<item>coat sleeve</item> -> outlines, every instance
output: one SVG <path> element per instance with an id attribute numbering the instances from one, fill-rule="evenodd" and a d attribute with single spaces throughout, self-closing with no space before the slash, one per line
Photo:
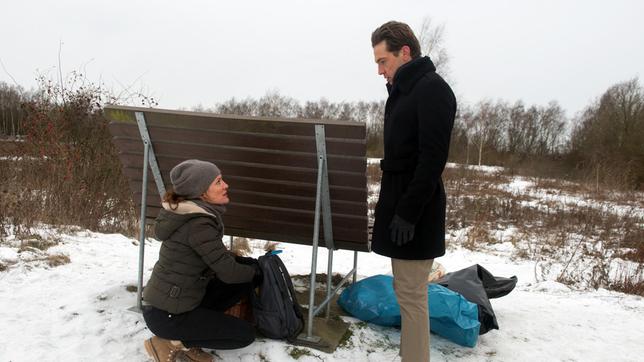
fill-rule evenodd
<path id="1" fill-rule="evenodd" d="M 192 221 L 188 239 L 191 247 L 214 272 L 221 281 L 228 284 L 234 284 L 251 282 L 256 272 L 252 266 L 241 264 L 236 262 L 233 255 L 229 253 L 222 241 L 221 234 L 212 220 L 205 218 L 200 218 Z"/>
<path id="2" fill-rule="evenodd" d="M 407 221 L 416 224 L 422 215 L 425 205 L 429 202 L 436 191 L 447 160 L 451 134 L 456 110 L 456 103 L 454 95 L 448 85 L 442 81 L 433 81 L 428 92 L 422 92 L 421 96 L 416 101 L 417 106 L 416 113 L 418 125 L 418 159 L 413 176 L 406 190 L 396 206 L 396 214 Z"/>

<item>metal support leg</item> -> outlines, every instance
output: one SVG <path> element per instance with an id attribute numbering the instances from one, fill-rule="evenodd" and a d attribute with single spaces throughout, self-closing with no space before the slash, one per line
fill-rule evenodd
<path id="1" fill-rule="evenodd" d="M 332 289 L 332 273 L 333 267 L 332 269 L 333 263 L 333 249 L 328 249 L 328 258 L 327 279 L 327 299 L 330 298 Z M 329 319 L 330 315 L 330 309 L 331 303 L 327 303 L 326 308 L 326 312 L 325 316 L 327 320 Z"/>
<path id="2" fill-rule="evenodd" d="M 353 283 L 355 284 L 357 280 L 357 268 L 358 252 L 356 251 L 354 251 L 354 261 L 353 268 L 355 271 L 353 274 Z"/>
<path id="3" fill-rule="evenodd" d="M 152 143 L 147 127 L 145 117 L 143 112 L 135 112 L 135 116 L 137 120 L 137 123 L 142 140 L 144 144 L 149 148 L 148 152 L 149 152 L 146 158 L 153 175 L 160 197 L 162 198 L 166 191 L 162 176 L 157 162 Z M 147 164 L 143 166 L 147 169 Z"/>
<path id="4" fill-rule="evenodd" d="M 318 171 L 317 194 L 315 208 L 314 230 L 313 234 L 312 253 L 312 261 L 310 279 L 309 302 L 308 309 L 307 332 L 306 336 L 299 335 L 299 338 L 309 341 L 316 342 L 320 341 L 320 337 L 313 336 L 313 323 L 315 303 L 315 283 L 317 264 L 317 257 L 319 238 L 320 214 L 320 194 L 322 173 Z M 318 158 L 318 169 L 320 170 L 323 165 L 323 158 Z"/>
<path id="5" fill-rule="evenodd" d="M 144 152 L 143 175 L 142 187 L 141 208 L 140 231 L 139 258 L 138 273 L 137 296 L 137 307 L 140 312 L 142 309 L 142 298 L 143 280 L 144 258 L 145 238 L 146 216 L 147 192 L 148 172 L 149 150 L 149 143 L 144 141 Z"/>
<path id="6" fill-rule="evenodd" d="M 311 342 L 316 342 L 320 340 L 318 336 L 313 336 L 313 319 L 322 309 L 326 307 L 326 318 L 328 319 L 330 315 L 330 302 L 337 291 L 346 281 L 350 276 L 355 274 L 356 268 L 353 269 L 342 281 L 339 286 L 332 290 L 333 263 L 333 253 L 335 248 L 332 229 L 332 219 L 330 197 L 324 125 L 316 125 L 315 129 L 317 153 L 318 157 L 318 167 L 314 227 L 314 231 L 312 247 L 312 262 L 310 279 L 309 304 L 307 331 L 306 337 L 302 334 L 298 338 Z M 316 307 L 315 304 L 315 280 L 317 268 L 317 256 L 319 240 L 320 224 L 320 216 L 322 216 L 322 221 L 324 229 L 324 239 L 325 245 L 328 250 L 327 281 L 327 291 L 325 300 Z"/>
<path id="7" fill-rule="evenodd" d="M 234 245 L 233 239 L 233 235 L 228 236 L 230 237 L 230 251 L 234 250 L 233 249 L 233 243 Z"/>
<path id="8" fill-rule="evenodd" d="M 135 112 L 135 117 L 144 147 L 142 191 L 141 204 L 140 236 L 139 255 L 139 264 L 137 290 L 137 305 L 130 310 L 141 311 L 142 307 L 143 272 L 144 264 L 145 233 L 146 221 L 147 192 L 148 180 L 148 166 L 151 170 L 159 194 L 162 200 L 166 190 L 156 158 L 149 133 L 147 127 L 145 117 L 143 112 Z"/>
<path id="9" fill-rule="evenodd" d="M 321 198 L 321 204 L 323 224 L 323 232 L 325 245 L 328 251 L 327 284 L 327 294 L 326 299 L 330 301 L 332 286 L 333 262 L 333 250 L 335 249 L 332 228 L 332 218 L 330 200 L 327 157 L 326 149 L 325 130 L 323 125 L 316 125 L 315 133 L 316 135 L 316 146 L 318 154 L 318 158 L 322 160 L 322 166 L 319 170 L 319 174 L 322 173 L 320 194 Z M 330 303 L 326 304 L 326 317 L 328 320 L 330 313 Z"/>

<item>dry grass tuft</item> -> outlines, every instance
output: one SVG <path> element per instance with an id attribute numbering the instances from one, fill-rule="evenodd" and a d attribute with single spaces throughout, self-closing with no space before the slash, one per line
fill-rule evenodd
<path id="1" fill-rule="evenodd" d="M 239 237 L 234 237 L 233 242 L 232 250 L 231 250 L 235 255 L 242 256 L 247 256 L 251 254 L 252 250 L 249 244 L 249 240 L 247 238 Z"/>
<path id="2" fill-rule="evenodd" d="M 52 255 L 48 255 L 46 259 L 47 263 L 50 267 L 55 267 L 67 264 L 71 262 L 71 260 L 67 255 L 61 254 L 54 254 Z"/>
<path id="3" fill-rule="evenodd" d="M 266 241 L 266 242 L 264 245 L 263 250 L 266 252 L 268 252 L 276 250 L 279 243 L 270 241 Z"/>
<path id="4" fill-rule="evenodd" d="M 486 244 L 491 244 L 495 242 L 494 238 L 490 234 L 488 228 L 484 227 L 480 225 L 474 225 L 467 233 L 466 238 L 462 245 L 464 248 L 471 250 L 477 250 L 478 246 Z"/>
<path id="5" fill-rule="evenodd" d="M 624 293 L 638 295 L 644 297 L 644 269 L 643 264 L 640 264 L 638 268 L 634 270 L 628 271 L 622 269 L 618 274 L 614 281 L 610 282 L 609 289 L 610 289 L 622 292 Z"/>
<path id="6" fill-rule="evenodd" d="M 368 183 L 370 184 L 374 183 L 379 184 L 380 182 L 381 177 L 382 173 L 380 167 L 381 166 L 377 163 L 367 164 L 367 175 Z"/>
<path id="7" fill-rule="evenodd" d="M 36 249 L 41 251 L 45 251 L 51 247 L 58 245 L 61 241 L 59 237 L 55 237 L 44 239 L 39 235 L 35 234 L 31 234 L 21 238 L 19 252 Z"/>

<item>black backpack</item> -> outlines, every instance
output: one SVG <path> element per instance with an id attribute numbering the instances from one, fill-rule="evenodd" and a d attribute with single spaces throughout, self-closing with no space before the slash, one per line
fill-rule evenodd
<path id="1" fill-rule="evenodd" d="M 269 252 L 258 258 L 259 267 L 263 270 L 263 281 L 259 288 L 259 294 L 252 292 L 252 306 L 257 329 L 267 338 L 294 340 L 302 331 L 304 327 L 304 317 L 297 299 L 290 276 L 283 262 L 275 252 Z"/>

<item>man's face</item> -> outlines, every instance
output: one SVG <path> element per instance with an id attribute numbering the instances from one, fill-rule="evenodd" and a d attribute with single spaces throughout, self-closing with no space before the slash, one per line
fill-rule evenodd
<path id="1" fill-rule="evenodd" d="M 383 75 L 389 84 L 393 84 L 394 75 L 400 66 L 411 60 L 410 53 L 410 48 L 406 45 L 401 48 L 397 53 L 388 51 L 386 41 L 385 39 L 373 47 L 375 61 L 378 67 L 378 74 Z"/>

